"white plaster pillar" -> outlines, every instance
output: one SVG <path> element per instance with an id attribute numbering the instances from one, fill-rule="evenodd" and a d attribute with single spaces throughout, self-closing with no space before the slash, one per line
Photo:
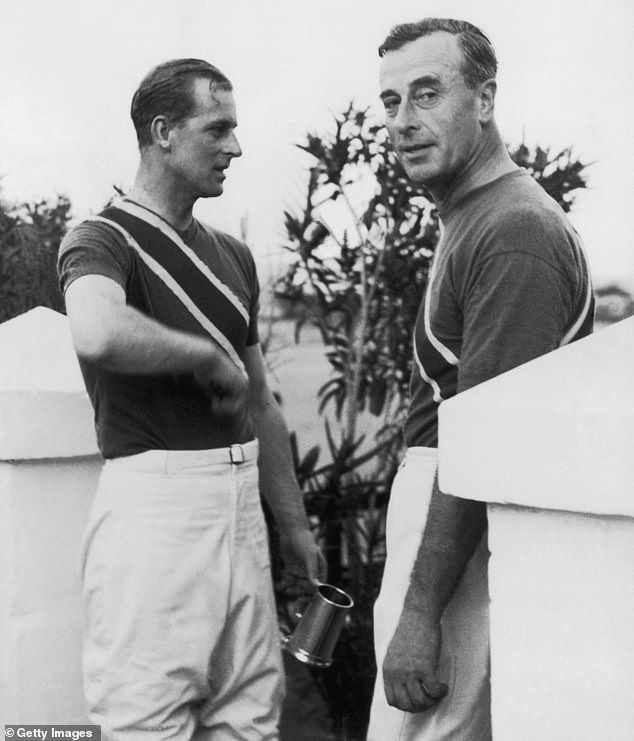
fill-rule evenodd
<path id="1" fill-rule="evenodd" d="M 634 317 L 520 367 L 443 403 L 440 412 L 439 473 L 441 490 L 454 495 L 487 502 L 489 523 L 493 741 L 632 741 L 634 737 Z"/>
<path id="2" fill-rule="evenodd" d="M 0 724 L 86 724 L 81 678 L 81 625 L 78 584 L 75 572 L 76 556 L 102 464 L 96 445 L 92 411 L 72 347 L 66 317 L 49 309 L 37 308 L 0 325 L 0 633 L 2 644 L 0 655 Z"/>

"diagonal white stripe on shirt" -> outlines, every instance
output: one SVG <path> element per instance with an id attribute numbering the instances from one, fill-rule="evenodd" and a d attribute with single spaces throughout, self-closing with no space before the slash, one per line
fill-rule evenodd
<path id="1" fill-rule="evenodd" d="M 177 231 L 160 217 L 145 208 L 124 199 L 119 199 L 112 205 L 144 221 L 157 229 L 177 245 L 196 267 L 234 306 L 248 323 L 249 319 L 248 310 L 232 290 L 215 275 L 210 269 L 183 240 Z"/>
<path id="2" fill-rule="evenodd" d="M 97 221 L 116 228 L 125 239 L 128 244 L 139 256 L 147 266 L 164 284 L 176 297 L 205 330 L 223 349 L 245 376 L 247 375 L 245 366 L 231 343 L 227 338 L 199 308 L 195 303 L 163 266 L 146 253 L 134 238 L 121 226 L 115 222 L 97 215 L 89 217 L 86 221 Z"/>

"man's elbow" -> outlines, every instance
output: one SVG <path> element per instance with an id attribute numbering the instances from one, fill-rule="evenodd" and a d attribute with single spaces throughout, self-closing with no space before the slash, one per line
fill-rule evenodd
<path id="1" fill-rule="evenodd" d="M 65 293 L 65 303 L 74 349 L 79 358 L 88 362 L 100 364 L 107 363 L 115 351 L 118 335 L 126 320 L 126 310 L 125 295 L 121 287 L 109 279 L 96 275 L 86 275 L 69 284 Z"/>
<path id="2" fill-rule="evenodd" d="M 250 409 L 252 414 L 257 421 L 259 419 L 282 418 L 282 410 L 280 402 L 267 386 L 259 387 L 255 390 L 252 385 L 250 396 Z"/>
<path id="3" fill-rule="evenodd" d="M 113 357 L 115 346 L 115 340 L 113 332 L 104 324 L 93 325 L 82 322 L 74 325 L 71 321 L 71 332 L 74 348 L 77 355 L 81 360 L 98 365 L 107 366 Z"/>

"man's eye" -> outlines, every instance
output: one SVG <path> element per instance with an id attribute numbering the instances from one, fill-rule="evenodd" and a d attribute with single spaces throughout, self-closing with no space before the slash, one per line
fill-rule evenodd
<path id="1" fill-rule="evenodd" d="M 425 90 L 423 91 L 419 91 L 415 94 L 414 98 L 415 102 L 424 105 L 432 103 L 437 99 L 438 95 L 436 91 L 430 90 Z"/>
<path id="2" fill-rule="evenodd" d="M 215 136 L 223 136 L 228 132 L 230 127 L 222 124 L 208 126 L 207 131 Z"/>
<path id="3" fill-rule="evenodd" d="M 383 101 L 385 110 L 387 114 L 393 115 L 397 112 L 398 108 L 398 101 L 395 99 L 388 99 Z"/>

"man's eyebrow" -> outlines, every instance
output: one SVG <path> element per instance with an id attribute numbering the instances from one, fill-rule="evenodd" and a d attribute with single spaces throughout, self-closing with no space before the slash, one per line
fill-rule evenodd
<path id="1" fill-rule="evenodd" d="M 435 75 L 427 74 L 429 75 L 424 75 L 410 82 L 408 86 L 410 89 L 426 85 L 436 85 L 440 83 L 440 79 Z"/>
<path id="2" fill-rule="evenodd" d="M 237 128 L 237 121 L 231 118 L 221 118 L 210 122 L 204 126 L 205 129 L 218 128 Z"/>
<path id="3" fill-rule="evenodd" d="M 417 78 L 408 83 L 409 90 L 426 85 L 437 85 L 441 82 L 437 75 L 428 74 Z M 391 89 L 386 90 L 381 92 L 379 97 L 383 100 L 386 98 L 393 96 L 400 96 L 397 92 Z"/>
<path id="4" fill-rule="evenodd" d="M 397 92 L 393 90 L 389 89 L 388 90 L 382 91 L 379 96 L 382 100 L 384 100 L 389 97 L 395 96 L 399 97 Z"/>

